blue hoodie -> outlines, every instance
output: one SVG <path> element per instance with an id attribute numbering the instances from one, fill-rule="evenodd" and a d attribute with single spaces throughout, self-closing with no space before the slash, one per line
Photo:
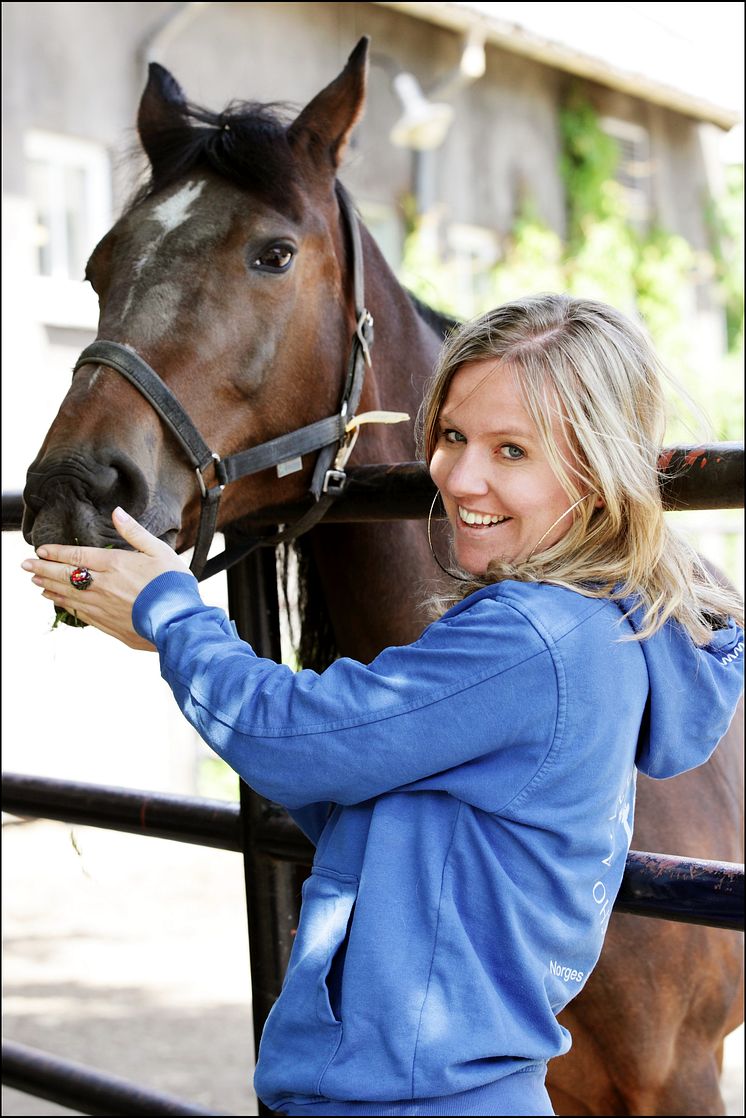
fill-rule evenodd
<path id="1" fill-rule="evenodd" d="M 192 576 L 169 571 L 148 584 L 136 601 L 132 616 L 138 633 L 158 646 L 162 671 L 183 712 L 208 744 L 260 794 L 285 806 L 317 847 L 312 874 L 304 885 L 301 918 L 283 989 L 265 1025 L 255 1077 L 256 1092 L 270 1108 L 302 1113 L 304 1104 L 317 1104 L 319 1113 L 366 1113 L 354 1104 L 475 1097 L 512 1072 L 538 1068 L 570 1047 L 570 1036 L 555 1017 L 583 987 L 599 956 L 632 836 L 636 768 L 656 778 L 672 776 L 705 762 L 727 729 L 742 687 L 743 633 L 731 622 L 702 650 L 674 623 L 644 642 L 629 639 L 635 622 L 616 604 L 545 584 L 497 583 L 455 605 L 409 646 L 385 649 L 369 666 L 342 658 L 320 675 L 259 659 L 220 610 L 203 605 Z M 424 1113 L 480 1113 L 436 1108 Z"/>

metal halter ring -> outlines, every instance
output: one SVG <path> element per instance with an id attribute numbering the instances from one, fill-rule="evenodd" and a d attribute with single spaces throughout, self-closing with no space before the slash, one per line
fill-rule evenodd
<path id="1" fill-rule="evenodd" d="M 69 577 L 70 584 L 77 590 L 85 590 L 89 588 L 93 582 L 93 576 L 87 567 L 81 566 L 74 569 L 71 573 Z"/>

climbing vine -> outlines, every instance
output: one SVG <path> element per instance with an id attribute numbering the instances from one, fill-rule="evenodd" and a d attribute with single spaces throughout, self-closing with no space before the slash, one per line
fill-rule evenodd
<path id="1" fill-rule="evenodd" d="M 714 427 L 709 437 L 726 440 L 742 438 L 743 387 L 734 367 L 743 348 L 742 214 L 743 172 L 732 175 L 727 196 L 708 205 L 707 214 L 712 246 L 709 253 L 696 252 L 686 239 L 656 226 L 643 231 L 631 221 L 623 191 L 615 179 L 619 154 L 616 141 L 603 131 L 594 109 L 574 89 L 559 116 L 562 149 L 560 169 L 565 189 L 567 219 L 564 239 L 540 220 L 530 201 L 524 202 L 509 236 L 502 242 L 500 260 L 480 274 L 478 286 L 459 283 L 465 264 L 438 242 L 438 214 L 410 218 L 399 279 L 424 300 L 461 319 L 477 315 L 490 307 L 530 292 L 556 290 L 597 298 L 642 317 L 666 363 L 695 399 L 702 400 Z M 699 368 L 692 331 L 697 322 L 692 310 L 698 291 L 713 291 L 720 301 L 727 326 L 728 355 L 718 368 Z M 692 431 L 673 425 L 669 435 L 678 441 L 691 439 Z"/>

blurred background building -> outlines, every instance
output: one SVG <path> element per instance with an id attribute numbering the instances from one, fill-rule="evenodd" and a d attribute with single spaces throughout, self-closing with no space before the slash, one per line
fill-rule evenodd
<path id="1" fill-rule="evenodd" d="M 670 365 L 713 418 L 713 440 L 743 439 L 741 372 L 743 304 L 741 214 L 743 163 L 741 116 L 743 5 L 603 3 L 3 3 L 3 490 L 18 490 L 67 388 L 74 359 L 96 334 L 97 300 L 82 279 L 87 256 L 127 201 L 142 169 L 134 124 L 150 60 L 170 69 L 191 100 L 217 110 L 233 99 L 289 102 L 300 107 L 338 73 L 361 34 L 372 37 L 368 100 L 341 174 L 394 271 L 424 300 L 463 317 L 530 290 L 565 289 L 605 299 L 644 318 Z M 53 613 L 18 567 L 28 550 L 17 532 L 3 536 L 4 766 L 7 770 L 165 791 L 234 796 L 237 788 L 180 716 L 149 657 L 122 648 L 92 630 L 51 629 Z M 742 516 L 709 512 L 686 525 L 700 547 L 743 587 Z M 223 576 L 204 584 L 208 601 L 226 602 Z M 672 441 L 689 441 L 681 428 L 672 428 Z"/>

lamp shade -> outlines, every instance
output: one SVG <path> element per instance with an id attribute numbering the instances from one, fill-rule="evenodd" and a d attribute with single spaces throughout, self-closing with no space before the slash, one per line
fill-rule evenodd
<path id="1" fill-rule="evenodd" d="M 392 83 L 402 103 L 404 112 L 390 132 L 390 140 L 394 145 L 415 150 L 431 150 L 441 145 L 453 119 L 454 112 L 452 107 L 445 103 L 427 101 L 415 77 L 411 73 L 403 72 L 395 76 Z"/>

